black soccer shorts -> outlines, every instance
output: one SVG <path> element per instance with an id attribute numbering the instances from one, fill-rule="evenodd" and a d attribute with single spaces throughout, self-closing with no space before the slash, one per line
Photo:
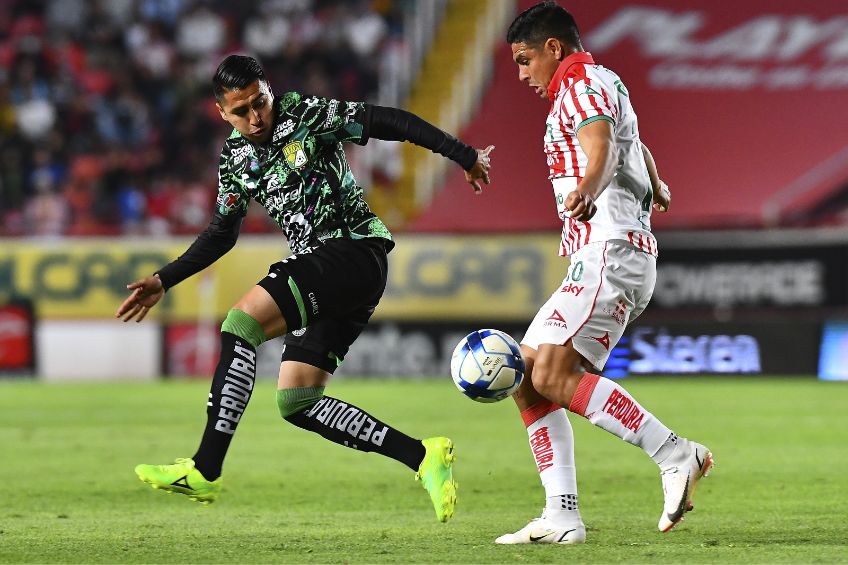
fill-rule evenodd
<path id="1" fill-rule="evenodd" d="M 371 317 L 385 289 L 387 278 L 387 254 L 394 242 L 378 238 L 356 239 L 332 239 L 306 253 L 296 254 L 270 266 L 268 275 L 258 282 L 275 300 L 287 324 L 282 361 L 291 360 L 306 363 L 331 373 L 336 369 Z"/>

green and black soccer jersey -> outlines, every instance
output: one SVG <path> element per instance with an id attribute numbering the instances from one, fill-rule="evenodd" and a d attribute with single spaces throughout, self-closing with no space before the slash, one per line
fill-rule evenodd
<path id="1" fill-rule="evenodd" d="M 225 143 L 220 159 L 217 210 L 223 216 L 233 215 L 244 216 L 251 198 L 261 204 L 285 233 L 291 250 L 296 254 L 329 238 L 352 238 L 379 237 L 391 240 L 391 234 L 383 223 L 370 209 L 351 172 L 342 146 L 343 142 L 366 144 L 365 125 L 356 119 L 365 116 L 363 103 L 338 101 L 289 92 L 276 99 L 274 105 L 275 118 L 271 140 L 265 146 L 255 145 L 234 130 Z"/>
<path id="2" fill-rule="evenodd" d="M 477 159 L 476 150 L 409 112 L 360 102 L 346 102 L 289 92 L 275 99 L 273 131 L 270 142 L 255 145 L 235 130 L 225 142 L 219 166 L 219 186 L 216 207 L 209 225 L 184 254 L 157 272 L 165 288 L 171 287 L 215 262 L 235 245 L 243 218 L 252 199 L 259 202 L 282 229 L 294 254 L 301 253 L 332 239 L 360 240 L 371 237 L 386 240 L 388 250 L 393 245 L 391 234 L 385 225 L 370 209 L 349 168 L 343 149 L 345 141 L 364 145 L 371 138 L 396 141 L 409 141 L 443 155 L 470 171 Z"/>

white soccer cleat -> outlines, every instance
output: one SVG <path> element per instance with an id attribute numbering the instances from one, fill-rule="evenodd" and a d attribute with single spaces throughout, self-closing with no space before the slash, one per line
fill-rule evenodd
<path id="1" fill-rule="evenodd" d="M 685 512 L 693 509 L 691 502 L 700 479 L 708 475 L 710 470 L 714 463 L 713 456 L 709 449 L 702 445 L 682 438 L 682 442 L 668 460 L 661 465 L 661 476 L 664 495 L 664 509 L 658 523 L 658 529 L 662 532 L 667 532 L 683 519 Z"/>
<path id="2" fill-rule="evenodd" d="M 502 535 L 494 541 L 498 544 L 580 544 L 585 542 L 586 532 L 584 524 L 580 522 L 566 526 L 562 526 L 555 524 L 545 516 L 544 510 L 542 516 L 531 520 L 526 526 L 515 532 Z"/>

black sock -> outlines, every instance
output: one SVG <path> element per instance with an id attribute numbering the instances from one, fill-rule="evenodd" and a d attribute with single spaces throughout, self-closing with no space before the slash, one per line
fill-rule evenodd
<path id="1" fill-rule="evenodd" d="M 220 476 L 224 459 L 233 435 L 249 401 L 255 380 L 256 349 L 244 339 L 229 332 L 221 332 L 221 355 L 213 377 L 207 408 L 207 422 L 201 442 L 194 459 L 196 467 L 206 479 L 212 481 Z"/>
<path id="2" fill-rule="evenodd" d="M 319 434 L 332 442 L 358 450 L 369 452 L 373 451 L 394 459 L 417 471 L 425 455 L 425 449 L 421 441 L 406 435 L 374 418 L 364 411 L 350 404 L 325 395 L 316 404 L 284 418 L 289 422 L 299 427 Z"/>

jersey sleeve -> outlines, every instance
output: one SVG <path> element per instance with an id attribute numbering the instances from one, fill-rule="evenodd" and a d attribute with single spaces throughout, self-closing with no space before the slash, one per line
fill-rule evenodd
<path id="1" fill-rule="evenodd" d="M 218 191 L 215 211 L 223 217 L 231 216 L 244 217 L 247 213 L 250 197 L 240 173 L 246 172 L 249 159 L 246 152 L 242 148 L 234 147 L 229 143 L 225 143 L 219 163 L 218 180 Z"/>
<path id="2" fill-rule="evenodd" d="M 574 83 L 570 89 L 564 94 L 561 111 L 565 119 L 576 131 L 586 124 L 599 120 L 606 120 L 615 125 L 618 113 L 615 105 L 616 95 L 607 91 L 599 82 L 583 79 Z"/>
<path id="3" fill-rule="evenodd" d="M 319 143 L 329 144 L 347 142 L 351 142 L 363 145 L 367 142 L 364 125 L 359 121 L 363 115 L 364 103 L 360 102 L 349 102 L 312 96 L 301 99 L 296 109 L 296 113 L 301 115 L 301 123 L 307 127 Z"/>

